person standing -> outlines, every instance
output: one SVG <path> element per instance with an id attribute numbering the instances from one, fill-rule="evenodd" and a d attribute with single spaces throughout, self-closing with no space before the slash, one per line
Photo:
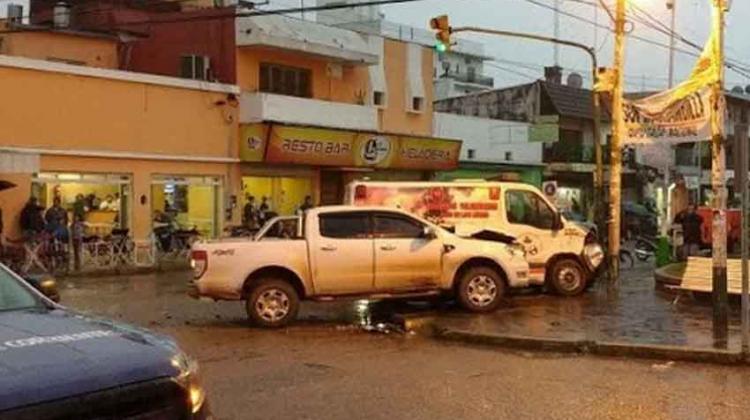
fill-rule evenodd
<path id="1" fill-rule="evenodd" d="M 699 252 L 702 241 L 701 236 L 701 228 L 703 223 L 703 219 L 697 212 L 696 206 L 693 204 L 689 204 L 686 210 L 678 215 L 676 222 L 682 225 L 683 233 L 683 257 L 696 256 Z"/>
<path id="2" fill-rule="evenodd" d="M 31 196 L 21 212 L 20 219 L 20 226 L 24 236 L 31 237 L 43 232 L 45 228 L 45 223 L 43 215 L 43 208 L 38 203 L 38 198 Z"/>
<path id="3" fill-rule="evenodd" d="M 80 220 L 84 220 L 87 209 L 86 206 L 86 200 L 83 195 L 79 193 L 76 196 L 73 206 L 73 219 L 80 218 Z"/>
<path id="4" fill-rule="evenodd" d="M 259 215 L 258 210 L 255 204 L 255 197 L 249 194 L 247 197 L 246 203 L 243 209 L 243 223 L 247 228 L 252 229 L 257 229 L 259 222 Z"/>
<path id="5" fill-rule="evenodd" d="M 303 214 L 308 210 L 312 209 L 314 206 L 311 195 L 306 195 L 303 202 L 301 205 L 298 210 L 298 213 Z"/>
<path id="6" fill-rule="evenodd" d="M 268 202 L 268 197 L 263 195 L 262 200 L 262 201 L 259 207 L 259 218 L 261 222 L 261 224 L 265 224 L 270 218 L 270 214 L 271 210 L 270 205 Z"/>
<path id="7" fill-rule="evenodd" d="M 53 206 L 46 211 L 44 218 L 45 218 L 47 231 L 51 233 L 55 238 L 66 242 L 68 238 L 68 215 L 66 210 L 61 205 L 61 198 L 57 195 L 53 201 Z"/>

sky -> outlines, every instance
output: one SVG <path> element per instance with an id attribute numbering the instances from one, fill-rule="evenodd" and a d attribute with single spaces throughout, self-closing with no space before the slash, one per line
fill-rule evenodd
<path id="1" fill-rule="evenodd" d="M 421 2 L 383 8 L 387 19 L 425 27 L 430 16 L 448 13 L 452 26 L 477 26 L 553 36 L 554 12 L 533 4 L 527 0 L 426 0 Z M 473 36 L 469 38 L 484 41 L 487 54 L 496 60 L 495 64 L 524 74 L 528 73 L 527 77 L 489 65 L 484 72 L 494 76 L 499 85 L 513 84 L 535 79 L 543 74 L 542 66 L 554 64 L 553 46 L 532 41 L 497 37 Z M 626 81 L 628 90 L 652 90 L 666 88 L 668 81 L 668 50 L 628 37 L 626 44 Z M 750 0 L 734 0 L 728 15 L 725 47 L 727 57 L 744 63 L 750 75 L 750 26 L 745 23 L 750 15 Z M 711 11 L 710 0 L 675 0 L 677 7 L 676 32 L 702 46 L 709 32 Z M 597 55 L 600 65 L 609 66 L 613 60 L 613 35 L 605 29 L 594 30 L 594 25 L 561 15 L 560 38 L 573 40 L 589 45 L 596 43 Z M 560 66 L 567 69 L 575 69 L 587 76 L 590 71 L 590 61 L 584 52 L 562 48 Z M 670 17 L 664 0 L 630 0 L 668 26 Z M 594 22 L 597 8 L 572 0 L 560 0 L 562 10 Z M 675 78 L 677 82 L 687 77 L 695 62 L 695 58 L 677 52 Z M 669 37 L 634 21 L 633 35 L 668 44 Z M 727 89 L 738 85 L 750 85 L 750 79 L 727 70 Z M 598 22 L 611 28 L 612 24 L 605 12 L 598 8 Z M 555 0 L 533 0 L 553 7 Z M 678 47 L 693 51 L 691 47 L 678 43 Z M 612 5 L 613 0 L 605 0 L 605 4 Z"/>
<path id="2" fill-rule="evenodd" d="M 383 11 L 387 20 L 427 29 L 429 17 L 448 13 L 452 26 L 477 26 L 553 36 L 554 12 L 533 2 L 553 7 L 556 0 L 423 0 L 411 3 L 384 6 Z M 553 46 L 533 41 L 470 34 L 461 36 L 485 43 L 485 53 L 494 60 L 485 66 L 485 74 L 495 77 L 497 86 L 517 84 L 537 79 L 543 75 L 543 67 L 554 64 Z M 660 90 L 666 88 L 668 77 L 668 50 L 628 36 L 626 47 L 626 89 L 631 90 Z M 726 47 L 727 58 L 742 62 L 750 75 L 750 25 L 743 24 L 750 15 L 750 0 L 734 0 L 727 18 Z M 595 45 L 600 66 L 612 65 L 614 36 L 605 28 L 595 28 L 592 24 L 566 16 L 560 16 L 560 38 L 578 41 L 587 45 Z M 674 0 L 677 6 L 676 32 L 699 45 L 705 43 L 710 27 L 710 0 Z M 612 24 L 604 11 L 591 5 L 595 0 L 560 0 L 560 9 L 576 16 L 612 28 Z M 590 62 L 585 53 L 562 47 L 560 64 L 567 72 L 576 71 L 589 78 Z M 666 6 L 666 0 L 629 0 L 668 26 L 670 16 Z M 632 35 L 668 45 L 669 37 L 634 21 Z M 695 61 L 694 57 L 678 52 L 676 57 L 675 81 L 683 80 L 689 73 Z M 266 9 L 314 4 L 315 0 L 271 0 Z M 750 85 L 750 78 L 727 70 L 727 88 Z M 28 5 L 25 0 L 0 0 L 0 16 L 5 14 L 5 4 L 12 2 Z M 678 42 L 678 48 L 694 51 L 691 47 Z M 604 0 L 605 4 L 611 5 L 615 0 Z"/>

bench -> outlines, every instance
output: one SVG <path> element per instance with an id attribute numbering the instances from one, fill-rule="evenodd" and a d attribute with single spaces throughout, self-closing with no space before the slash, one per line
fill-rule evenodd
<path id="1" fill-rule="evenodd" d="M 690 257 L 687 262 L 680 287 L 680 289 L 688 291 L 712 293 L 712 281 L 713 271 L 711 258 L 701 257 Z M 741 265 L 741 260 L 737 259 L 727 259 L 728 294 L 733 294 L 740 295 L 742 288 L 741 282 L 742 278 Z"/>

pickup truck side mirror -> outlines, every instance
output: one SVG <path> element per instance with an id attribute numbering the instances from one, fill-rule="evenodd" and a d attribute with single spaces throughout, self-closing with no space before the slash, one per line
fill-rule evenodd
<path id="1" fill-rule="evenodd" d="M 552 230 L 557 231 L 564 229 L 564 225 L 561 213 L 557 212 L 554 217 L 553 223 Z"/>

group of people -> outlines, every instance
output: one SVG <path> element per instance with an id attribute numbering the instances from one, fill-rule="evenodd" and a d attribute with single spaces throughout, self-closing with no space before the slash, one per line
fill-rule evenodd
<path id="1" fill-rule="evenodd" d="M 272 210 L 269 202 L 269 198 L 265 196 L 262 197 L 260 205 L 256 204 L 255 196 L 249 195 L 246 198 L 246 203 L 243 209 L 242 217 L 243 225 L 247 228 L 253 230 L 259 229 L 261 227 L 269 220 L 278 215 L 277 213 Z M 307 195 L 304 199 L 303 203 L 298 207 L 296 213 L 301 214 L 314 207 L 313 201 L 311 196 Z"/>
<path id="2" fill-rule="evenodd" d="M 69 213 L 62 205 L 62 198 L 58 194 L 54 197 L 52 206 L 47 209 L 40 205 L 38 199 L 32 195 L 20 213 L 20 227 L 25 237 L 31 237 L 47 231 L 54 237 L 67 242 L 70 232 L 69 228 L 82 235 L 83 226 L 87 213 L 94 210 L 111 211 L 119 211 L 120 205 L 120 199 L 119 194 L 107 195 L 103 201 L 94 194 L 84 195 L 78 194 L 72 206 L 72 222 L 71 224 Z"/>

